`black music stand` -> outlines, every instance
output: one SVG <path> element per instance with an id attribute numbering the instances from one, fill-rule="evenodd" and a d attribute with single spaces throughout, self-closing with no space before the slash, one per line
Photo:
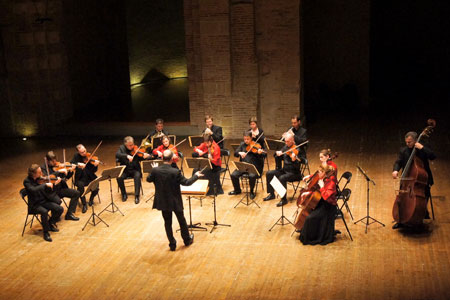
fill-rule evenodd
<path id="1" fill-rule="evenodd" d="M 277 225 L 284 226 L 290 224 L 293 226 L 295 225 L 289 220 L 289 219 L 285 217 L 284 212 L 284 205 L 282 205 L 281 208 L 281 216 L 272 226 L 269 230 L 270 231 Z M 277 193 L 277 194 L 281 194 L 277 191 L 277 187 L 272 184 L 272 181 L 277 180 L 280 186 L 281 184 L 276 176 L 274 176 L 272 180 L 269 184 L 271 184 L 274 188 Z M 284 191 L 285 193 L 288 191 Z"/>
<path id="2" fill-rule="evenodd" d="M 266 145 L 268 150 L 278 151 L 282 149 L 285 145 L 285 143 L 284 141 L 271 139 L 266 138 L 265 141 Z"/>
<path id="3" fill-rule="evenodd" d="M 216 229 L 217 226 L 222 226 L 231 227 L 231 225 L 227 224 L 221 224 L 217 222 L 216 206 L 217 188 L 215 184 L 214 186 L 214 198 L 213 202 L 214 210 L 214 221 L 213 221 L 210 223 L 205 223 L 205 225 L 209 226 L 213 226 L 211 229 L 210 233 L 212 233 L 214 229 Z"/>
<path id="4" fill-rule="evenodd" d="M 258 171 L 254 165 L 249 163 L 243 162 L 233 162 L 234 165 L 236 169 L 243 173 L 242 177 L 243 176 L 251 174 L 255 174 L 259 177 L 260 175 Z M 250 199 L 249 194 L 249 177 L 247 177 L 245 181 L 243 179 L 243 184 L 245 188 L 245 195 L 240 200 L 234 207 L 235 208 L 241 203 L 247 206 L 251 205 L 253 202 L 259 209 L 260 207 L 254 199 Z M 246 199 L 246 201 L 243 200 Z"/>
<path id="5" fill-rule="evenodd" d="M 369 203 L 370 187 L 370 183 L 374 183 L 372 184 L 375 185 L 375 182 L 371 179 L 368 176 L 364 170 L 359 166 L 356 167 L 359 169 L 359 170 L 364 176 L 366 180 L 367 184 L 367 215 L 359 220 L 354 222 L 354 224 L 356 224 L 361 221 L 366 220 L 366 225 L 365 232 L 367 235 L 367 231 L 368 225 L 375 223 L 379 223 L 380 224 L 384 227 L 386 225 L 371 217 L 369 214 Z M 373 220 L 373 222 L 369 223 L 369 219 Z"/>
<path id="6" fill-rule="evenodd" d="M 191 148 L 198 146 L 202 143 L 203 143 L 204 139 L 203 135 L 199 135 L 197 136 L 188 136 L 189 144 Z"/>
<path id="7" fill-rule="evenodd" d="M 92 208 L 92 212 L 90 216 L 85 224 L 82 229 L 83 232 L 88 223 L 89 224 L 94 226 L 94 227 L 101 222 L 103 222 L 108 228 L 109 226 L 109 225 L 95 213 L 94 206 L 96 205 L 92 205 L 91 208 Z M 100 176 L 94 180 L 90 182 L 88 186 L 86 187 L 85 191 L 81 197 L 85 197 L 87 194 L 92 192 L 98 189 L 99 183 L 99 182 L 103 180 Z M 100 222 L 96 222 L 95 217 L 96 219 L 97 217 Z M 92 222 L 91 224 L 91 220 L 92 218 Z"/>
<path id="8" fill-rule="evenodd" d="M 141 165 L 142 173 L 146 173 L 150 174 L 152 172 L 153 168 L 152 164 L 157 163 L 158 165 L 159 166 L 163 164 L 163 160 L 159 159 L 155 159 L 157 160 L 147 160 L 141 161 Z M 146 201 L 146 203 L 150 201 L 150 200 L 154 198 L 154 194 L 153 193 Z"/>
<path id="9" fill-rule="evenodd" d="M 99 214 L 99 215 L 106 211 L 113 213 L 117 212 L 116 211 L 120 212 L 120 213 L 123 217 L 124 215 L 117 206 L 114 202 L 113 198 L 112 189 L 112 181 L 110 181 L 114 178 L 117 178 L 121 176 L 125 168 L 125 166 L 116 166 L 116 167 L 104 170 L 103 169 L 102 175 L 100 178 L 103 180 L 108 180 L 110 185 L 110 187 L 111 203 L 104 208 Z M 111 210 L 107 209 L 111 206 Z"/>
<path id="10" fill-rule="evenodd" d="M 191 168 L 195 170 L 203 170 L 205 167 L 205 170 L 211 170 L 212 168 L 212 166 L 210 160 L 206 158 L 186 158 L 185 161 L 187 165 L 188 168 Z M 196 198 L 200 200 L 201 207 L 202 205 L 202 199 L 206 196 L 200 196 L 200 198 L 194 197 L 192 198 Z"/>

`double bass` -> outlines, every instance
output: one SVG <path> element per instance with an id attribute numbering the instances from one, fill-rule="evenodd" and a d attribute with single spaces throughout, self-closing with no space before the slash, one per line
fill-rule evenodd
<path id="1" fill-rule="evenodd" d="M 424 167 L 424 163 L 416 154 L 417 149 L 414 147 L 408 160 L 406 165 L 403 170 L 400 180 L 399 192 L 395 199 L 392 212 L 394 220 L 398 223 L 413 225 L 417 225 L 422 223 L 427 209 L 427 201 L 425 193 L 428 183 L 428 174 Z M 436 121 L 430 118 L 427 122 L 428 125 L 419 136 L 416 142 L 420 142 L 423 136 L 429 137 L 430 134 L 436 126 Z"/>

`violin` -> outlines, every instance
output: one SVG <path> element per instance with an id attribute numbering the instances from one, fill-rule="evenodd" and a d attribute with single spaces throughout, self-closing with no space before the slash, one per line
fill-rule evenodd
<path id="1" fill-rule="evenodd" d="M 62 171 L 60 170 L 66 169 L 68 171 L 73 171 L 73 169 L 77 166 L 68 162 L 60 163 L 62 162 L 56 162 L 56 165 L 52 167 L 55 172 L 58 171 Z"/>
<path id="2" fill-rule="evenodd" d="M 90 152 L 86 153 L 86 155 L 83 159 L 83 161 L 85 164 L 90 163 L 95 164 L 93 163 L 98 162 L 103 165 L 104 163 L 99 160 L 98 156 L 93 155 L 92 156 Z"/>
<path id="3" fill-rule="evenodd" d="M 298 157 L 299 150 L 297 149 L 300 147 L 310 142 L 309 141 L 309 140 L 306 141 L 298 145 L 293 145 L 286 151 L 282 153 L 281 154 L 281 155 L 285 154 L 289 154 L 287 155 L 291 156 L 291 159 L 294 160 L 297 158 L 292 158 L 292 156 L 290 155 L 295 154 L 296 157 Z"/>
<path id="4" fill-rule="evenodd" d="M 254 141 L 252 141 L 247 145 L 246 149 L 247 153 L 252 152 L 256 154 L 257 154 L 259 149 L 262 149 L 262 146 L 258 143 Z"/>
<path id="5" fill-rule="evenodd" d="M 145 151 L 144 147 L 139 147 L 135 145 L 134 144 L 132 151 L 131 149 L 131 154 L 133 157 L 136 156 L 143 157 L 146 152 Z"/>
<path id="6" fill-rule="evenodd" d="M 57 175 L 52 174 L 49 176 L 42 176 L 37 179 L 38 184 L 52 183 L 56 183 L 54 182 L 58 181 L 58 177 L 55 176 Z"/>

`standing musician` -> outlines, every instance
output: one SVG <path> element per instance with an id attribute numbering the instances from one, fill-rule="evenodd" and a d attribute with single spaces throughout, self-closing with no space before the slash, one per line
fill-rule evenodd
<path id="1" fill-rule="evenodd" d="M 260 175 L 262 175 L 264 163 L 264 151 L 261 147 L 259 143 L 255 143 L 252 139 L 252 131 L 245 131 L 243 137 L 244 140 L 236 150 L 234 154 L 235 157 L 239 157 L 240 161 L 244 162 L 249 163 L 255 166 L 258 171 Z M 231 174 L 231 178 L 234 190 L 228 193 L 230 195 L 237 195 L 241 193 L 241 191 L 239 179 L 244 173 L 238 170 L 236 170 Z M 255 198 L 254 189 L 256 181 L 258 177 L 256 174 L 248 174 L 249 178 L 250 188 L 250 198 L 253 199 Z"/>
<path id="2" fill-rule="evenodd" d="M 319 178 L 318 183 L 320 190 L 319 190 L 321 198 L 314 210 L 306 217 L 305 222 L 300 233 L 300 241 L 305 245 L 314 245 L 319 244 L 324 245 L 334 241 L 335 231 L 335 219 L 337 208 L 336 198 L 337 192 L 336 187 L 335 170 L 331 165 L 323 164 L 319 166 L 318 174 Z M 303 198 L 308 196 L 311 192 L 305 192 L 300 196 Z"/>
<path id="3" fill-rule="evenodd" d="M 96 160 L 91 160 L 88 162 L 86 162 L 88 159 L 87 155 L 88 153 L 84 145 L 80 144 L 76 146 L 77 151 L 72 158 L 71 163 L 76 165 L 75 176 L 75 180 L 74 184 L 81 195 L 83 195 L 86 186 L 91 182 L 97 178 L 96 174 L 100 161 Z M 94 197 L 98 194 L 100 188 L 96 187 L 98 188 L 90 193 L 89 206 L 92 206 Z M 82 210 L 84 214 L 87 210 L 87 205 L 85 196 L 81 196 Z"/>
<path id="4" fill-rule="evenodd" d="M 264 131 L 260 128 L 258 126 L 258 122 L 256 117 L 251 117 L 249 120 L 250 131 L 251 131 L 253 141 L 259 141 L 257 142 L 261 145 L 262 149 L 265 149 L 265 144 L 266 144 L 265 140 Z"/>
<path id="5" fill-rule="evenodd" d="M 70 202 L 65 216 L 65 220 L 79 221 L 79 218 L 74 215 L 80 195 L 80 192 L 74 189 L 68 187 L 66 180 L 70 178 L 73 174 L 72 168 L 70 170 L 63 168 L 57 171 L 55 170 L 58 164 L 56 157 L 53 151 L 49 151 L 46 155 L 46 157 L 48 164 L 48 173 L 47 171 L 47 167 L 45 164 L 40 167 L 44 176 L 53 175 L 57 178 L 61 178 L 62 179 L 60 183 L 54 186 L 54 193 L 50 194 L 54 202 L 59 204 L 63 202 L 60 198 L 66 197 L 70 198 Z"/>
<path id="6" fill-rule="evenodd" d="M 406 146 L 402 147 L 399 152 L 398 157 L 394 164 L 393 168 L 392 177 L 396 180 L 399 176 L 399 171 L 404 169 L 413 150 L 415 148 L 417 149 L 415 154 L 423 163 L 424 168 L 428 175 L 428 180 L 427 184 L 425 188 L 425 198 L 427 202 L 431 194 L 430 192 L 432 184 L 434 183 L 432 173 L 429 164 L 429 160 L 433 160 L 437 157 L 429 147 L 418 142 L 417 141 L 418 134 L 412 131 L 405 134 L 405 142 Z M 401 223 L 395 223 L 392 228 L 397 229 L 405 226 Z M 429 213 L 426 209 L 425 215 L 425 219 L 429 219 Z"/>
<path id="7" fill-rule="evenodd" d="M 60 183 L 62 179 L 59 179 L 54 183 L 46 181 L 40 181 L 43 175 L 41 167 L 36 164 L 32 164 L 28 169 L 28 176 L 24 179 L 23 184 L 26 190 L 28 197 L 28 211 L 42 215 L 41 216 L 41 222 L 43 229 L 43 239 L 51 243 L 52 241 L 49 231 L 56 232 L 60 231 L 56 228 L 56 224 L 64 210 L 62 206 L 56 203 L 50 198 L 50 194 L 52 194 L 54 186 Z M 51 216 L 49 220 L 48 216 L 48 212 L 51 211 Z"/>
<path id="8" fill-rule="evenodd" d="M 221 162 L 221 155 L 220 148 L 216 142 L 214 141 L 212 136 L 208 134 L 204 134 L 204 142 L 194 149 L 193 157 L 207 157 L 210 161 L 213 169 L 203 171 L 205 178 L 209 180 L 209 189 L 207 195 L 214 195 L 214 186 L 217 190 L 217 194 L 224 194 L 220 180 Z M 193 174 L 200 170 L 194 169 Z"/>
<path id="9" fill-rule="evenodd" d="M 307 130 L 301 126 L 301 118 L 297 115 L 295 115 L 291 117 L 291 128 L 289 128 L 287 132 L 286 132 L 282 135 L 282 139 L 286 137 L 286 134 L 290 133 L 294 135 L 295 144 L 298 145 L 306 141 L 307 139 Z M 299 157 L 304 161 L 306 158 L 306 146 L 302 146 L 299 150 Z M 276 156 L 275 154 L 276 169 L 281 169 L 282 167 L 282 157 Z"/>
<path id="10" fill-rule="evenodd" d="M 173 152 L 173 155 L 171 167 L 178 168 L 177 163 L 179 160 L 178 152 L 175 146 L 170 144 L 170 139 L 165 135 L 161 137 L 162 144 L 153 150 L 153 154 L 157 157 L 161 159 L 162 159 L 164 150 L 169 150 Z"/>
<path id="11" fill-rule="evenodd" d="M 116 158 L 119 163 L 126 166 L 121 176 L 117 178 L 117 182 L 121 191 L 122 201 L 127 201 L 127 196 L 124 182 L 125 178 L 130 177 L 134 178 L 135 196 L 135 203 L 138 204 L 140 200 L 141 180 L 142 176 L 140 162 L 141 161 L 150 157 L 148 153 L 141 151 L 139 147 L 134 144 L 134 139 L 130 136 L 126 136 L 123 141 L 123 145 L 121 145 L 116 153 Z"/>
<path id="12" fill-rule="evenodd" d="M 223 140 L 222 127 L 213 124 L 213 120 L 212 116 L 208 115 L 205 116 L 205 121 L 206 127 L 204 131 L 203 130 L 203 134 L 207 134 L 212 136 L 213 140 L 219 145 L 220 149 L 223 149 Z"/>
<path id="13" fill-rule="evenodd" d="M 285 146 L 281 150 L 276 152 L 277 157 L 281 157 L 283 161 L 283 168 L 281 169 L 271 170 L 266 173 L 266 178 L 267 190 L 269 194 L 263 201 L 267 201 L 275 199 L 274 190 L 270 183 L 274 176 L 276 176 L 286 189 L 287 181 L 296 181 L 302 179 L 302 175 L 300 172 L 300 158 L 292 151 L 287 152 L 290 148 L 295 147 L 294 135 L 291 133 L 287 133 L 285 136 Z M 280 206 L 287 204 L 286 194 L 276 206 Z"/>
<path id="14" fill-rule="evenodd" d="M 185 178 L 181 173 L 181 171 L 170 166 L 173 162 L 173 152 L 169 150 L 165 150 L 163 153 L 163 164 L 159 166 L 155 163 L 152 164 L 153 168 L 147 179 L 148 182 L 153 182 L 155 186 L 155 196 L 153 206 L 153 208 L 162 211 L 162 215 L 164 219 L 164 224 L 167 237 L 169 241 L 169 246 L 171 251 L 175 251 L 176 247 L 176 241 L 173 235 L 172 226 L 172 212 L 174 212 L 178 220 L 182 237 L 186 246 L 192 245 L 194 236 L 189 234 L 187 223 L 183 211 L 183 203 L 181 195 L 180 185 L 188 186 L 193 184 L 198 178 L 202 176 L 201 172 L 197 172 L 189 179 Z"/>

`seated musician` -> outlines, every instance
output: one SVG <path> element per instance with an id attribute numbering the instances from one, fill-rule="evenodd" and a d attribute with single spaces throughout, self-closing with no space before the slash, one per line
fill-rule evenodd
<path id="1" fill-rule="evenodd" d="M 251 131 L 253 141 L 257 141 L 257 143 L 261 145 L 262 149 L 265 149 L 266 144 L 265 139 L 264 132 L 261 127 L 260 129 L 258 126 L 258 122 L 256 117 L 251 117 L 249 120 L 250 131 Z"/>
<path id="2" fill-rule="evenodd" d="M 40 166 L 36 164 L 32 164 L 28 169 L 28 175 L 23 182 L 25 188 L 28 196 L 28 206 L 29 212 L 39 214 L 41 215 L 41 222 L 43 229 L 43 237 L 45 241 L 52 242 L 52 239 L 49 232 L 58 232 L 56 224 L 64 210 L 62 206 L 56 203 L 49 197 L 53 192 L 54 187 L 62 181 L 59 179 L 54 183 L 50 183 L 46 181 L 41 182 L 40 180 L 43 176 L 42 171 Z M 51 211 L 51 216 L 49 220 L 48 216 L 48 212 Z"/>
<path id="3" fill-rule="evenodd" d="M 334 161 L 333 160 L 332 153 L 330 149 L 323 149 L 319 152 L 319 156 L 320 164 L 323 165 L 328 165 L 332 166 L 335 171 L 334 177 L 337 181 L 338 168 Z M 308 176 L 304 176 L 303 180 L 307 180 L 311 175 L 306 175 Z M 336 153 L 334 157 L 338 157 Z"/>
<path id="4" fill-rule="evenodd" d="M 284 133 L 282 138 L 285 138 L 286 134 L 290 133 L 294 135 L 295 144 L 298 145 L 306 141 L 307 139 L 307 130 L 301 126 L 301 118 L 297 115 L 295 115 L 291 117 L 291 128 L 289 128 L 287 132 Z M 302 146 L 299 150 L 299 157 L 304 161 L 306 158 L 306 146 Z M 282 167 L 282 161 L 283 161 L 282 157 L 276 156 L 275 154 L 276 169 L 281 169 Z"/>
<path id="5" fill-rule="evenodd" d="M 262 175 L 264 162 L 264 150 L 261 148 L 257 148 L 248 150 L 245 148 L 249 147 L 252 142 L 252 133 L 249 131 L 244 131 L 244 140 L 236 150 L 234 154 L 235 157 L 239 157 L 240 161 L 244 162 L 249 163 L 255 166 L 258 171 L 260 175 Z M 228 193 L 230 195 L 237 195 L 241 193 L 241 191 L 239 179 L 244 173 L 238 170 L 236 170 L 231 174 L 231 178 L 234 190 Z M 250 198 L 254 200 L 255 196 L 254 189 L 256 181 L 258 177 L 257 174 L 248 174 L 249 178 L 250 188 Z"/>
<path id="6" fill-rule="evenodd" d="M 206 170 L 202 172 L 205 178 L 209 180 L 209 189 L 207 195 L 213 195 L 216 187 L 217 194 L 224 194 L 222 187 L 220 179 L 221 164 L 220 148 L 214 140 L 212 136 L 208 134 L 204 134 L 204 142 L 199 145 L 199 146 L 194 148 L 194 152 L 193 157 L 204 157 L 209 159 L 211 163 L 212 169 Z M 194 169 L 193 174 L 200 170 L 198 169 Z"/>
<path id="7" fill-rule="evenodd" d="M 70 178 L 73 174 L 73 170 L 68 170 L 64 168 L 60 170 L 56 171 L 55 168 L 57 165 L 57 161 L 56 156 L 53 151 L 49 151 L 46 156 L 48 163 L 48 172 L 45 164 L 41 166 L 42 171 L 45 176 L 49 175 L 53 175 L 57 177 L 62 179 L 60 183 L 54 186 L 54 192 L 51 197 L 53 198 L 54 202 L 59 204 L 62 203 L 61 198 L 66 197 L 70 198 L 70 202 L 65 216 L 65 220 L 79 221 L 79 218 L 74 215 L 77 207 L 79 196 L 80 198 L 80 192 L 74 189 L 68 187 L 66 180 Z"/>
<path id="8" fill-rule="evenodd" d="M 302 175 L 300 172 L 300 158 L 290 151 L 286 153 L 291 147 L 295 145 L 294 139 L 294 135 L 290 133 L 285 135 L 285 146 L 279 151 L 275 153 L 278 157 L 282 157 L 283 161 L 283 169 L 271 170 L 266 173 L 266 182 L 267 190 L 269 194 L 263 201 L 267 201 L 275 199 L 274 190 L 270 182 L 275 175 L 286 189 L 287 185 L 287 182 L 302 180 Z M 286 194 L 276 206 L 281 206 L 287 204 Z"/>
<path id="9" fill-rule="evenodd" d="M 205 121 L 206 127 L 204 131 L 203 130 L 203 134 L 206 134 L 211 135 L 215 143 L 219 144 L 220 149 L 223 149 L 223 138 L 222 127 L 213 124 L 213 120 L 212 116 L 208 115 L 206 116 L 205 117 Z"/>
<path id="10" fill-rule="evenodd" d="M 178 168 L 177 163 L 179 160 L 178 152 L 176 148 L 174 145 L 170 145 L 170 139 L 165 135 L 161 138 L 162 144 L 153 150 L 153 154 L 159 159 L 163 159 L 163 154 L 165 150 L 171 150 L 173 153 L 172 161 L 171 166 L 175 168 Z"/>
<path id="11" fill-rule="evenodd" d="M 117 178 L 117 182 L 119 186 L 121 193 L 122 197 L 122 201 L 127 201 L 127 196 L 124 181 L 128 176 L 134 179 L 135 195 L 135 203 L 138 204 L 140 200 L 141 182 L 142 175 L 141 170 L 140 161 L 150 158 L 150 154 L 143 152 L 139 151 L 138 146 L 135 145 L 133 137 L 128 136 L 123 139 L 123 145 L 121 145 L 116 153 L 116 158 L 120 164 L 126 166 L 121 176 Z M 137 154 L 133 154 L 137 151 Z"/>
<path id="12" fill-rule="evenodd" d="M 99 161 L 97 160 L 93 160 L 88 163 L 84 163 L 87 159 L 87 151 L 84 145 L 80 144 L 76 146 L 77 151 L 72 158 L 71 163 L 76 165 L 75 175 L 75 179 L 74 183 L 78 191 L 83 195 L 86 186 L 91 182 L 97 178 L 96 173 L 98 169 Z M 89 205 L 92 206 L 94 198 L 99 192 L 98 186 L 97 189 L 91 192 L 89 201 Z M 82 210 L 84 214 L 87 210 L 86 196 L 81 196 Z"/>
<path id="13" fill-rule="evenodd" d="M 314 245 L 319 244 L 324 245 L 334 241 L 335 233 L 335 220 L 337 208 L 336 207 L 336 197 L 337 193 L 336 186 L 335 171 L 331 165 L 319 165 L 318 175 L 319 177 L 318 186 L 321 198 L 314 210 L 307 216 L 300 233 L 300 241 L 305 245 Z M 306 197 L 312 192 L 306 192 L 299 196 L 302 197 Z"/>
<path id="14" fill-rule="evenodd" d="M 392 177 L 396 180 L 399 176 L 399 171 L 404 169 L 412 152 L 415 147 L 416 149 L 416 156 L 420 158 L 423 162 L 424 168 L 428 175 L 428 179 L 427 184 L 425 188 L 425 197 L 428 204 L 428 200 L 431 194 L 431 187 L 434 182 L 432 173 L 429 164 L 429 160 L 433 160 L 437 157 L 432 150 L 428 146 L 418 142 L 417 141 L 418 134 L 415 132 L 408 132 L 405 136 L 405 142 L 406 146 L 402 147 L 398 153 L 398 157 L 394 164 L 393 168 Z M 393 229 L 397 229 L 406 226 L 400 223 L 393 224 Z M 429 219 L 429 213 L 427 209 L 425 212 L 425 219 Z"/>

